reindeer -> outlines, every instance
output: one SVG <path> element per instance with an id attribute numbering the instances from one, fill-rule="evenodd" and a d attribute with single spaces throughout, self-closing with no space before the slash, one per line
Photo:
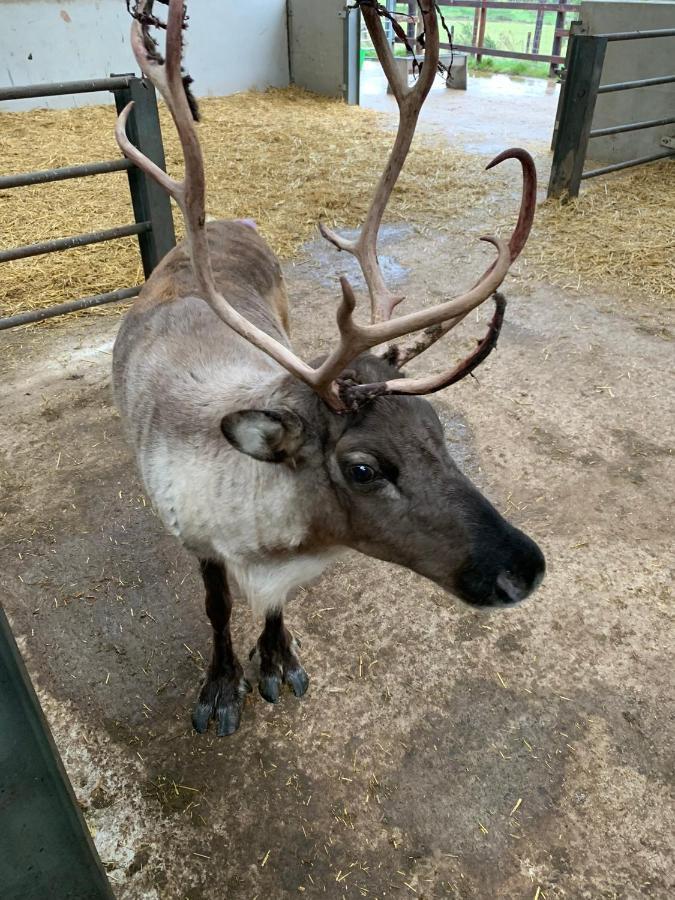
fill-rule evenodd
<path id="1" fill-rule="evenodd" d="M 458 469 L 448 453 L 440 420 L 425 396 L 468 376 L 496 345 L 506 303 L 497 290 L 527 239 L 535 208 L 536 176 L 531 157 L 523 150 L 507 150 L 492 162 L 518 158 L 524 175 L 519 218 L 509 241 L 485 237 L 496 248 L 496 258 L 471 289 L 438 305 L 391 317 L 403 297 L 386 288 L 375 249 L 383 212 L 411 144 L 420 109 L 435 76 L 438 60 L 438 28 L 433 0 L 419 0 L 427 46 L 423 68 L 412 89 L 399 79 L 375 2 L 360 0 L 361 11 L 401 112 L 395 143 L 358 237 L 352 242 L 321 225 L 322 234 L 340 250 L 356 255 L 372 301 L 370 325 L 354 321 L 355 295 L 346 277 L 341 279 L 337 345 L 325 358 L 308 364 L 290 349 L 287 293 L 278 260 L 250 221 L 206 221 L 203 158 L 193 122 L 194 105 L 182 69 L 182 36 L 186 23 L 183 0 L 169 0 L 164 61 L 148 28 L 158 23 L 149 0 L 139 0 L 134 11 L 132 47 L 143 74 L 159 90 L 173 117 L 184 155 L 184 180 L 174 180 L 132 146 L 124 131 L 131 104 L 120 114 L 115 135 L 124 154 L 164 187 L 181 209 L 187 236 L 155 269 L 123 322 L 114 346 L 113 373 L 115 398 L 146 488 L 164 524 L 199 560 L 213 636 L 213 656 L 191 719 L 201 734 L 214 718 L 218 735 L 230 735 L 238 728 L 245 693 L 251 689 L 231 644 L 232 581 L 266 623 L 254 649 L 259 667 L 259 690 L 265 701 L 276 702 L 285 683 L 300 698 L 310 682 L 282 614 L 288 594 L 319 574 L 347 548 L 409 568 L 474 607 L 510 607 L 527 597 L 542 582 L 545 560 L 536 543 L 505 520 Z M 485 337 L 463 362 L 441 374 L 406 379 L 400 369 L 494 293 L 497 307 Z M 390 344 L 379 356 L 369 351 Z M 408 343 L 389 343 L 410 334 Z"/>

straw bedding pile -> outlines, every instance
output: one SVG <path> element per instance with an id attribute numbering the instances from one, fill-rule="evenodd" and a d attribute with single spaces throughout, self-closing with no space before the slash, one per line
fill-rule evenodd
<path id="1" fill-rule="evenodd" d="M 525 254 L 525 270 L 550 283 L 577 290 L 597 287 L 606 292 L 619 292 L 623 302 L 629 301 L 635 293 L 664 304 L 675 300 L 675 226 L 672 215 L 675 205 L 675 165 L 669 160 L 583 182 L 579 197 L 568 203 L 549 200 L 539 206 L 534 230 Z"/>
<path id="2" fill-rule="evenodd" d="M 351 228 L 361 222 L 392 141 L 391 118 L 292 88 L 201 100 L 203 124 L 198 127 L 207 166 L 208 212 L 215 217 L 253 217 L 277 254 L 291 258 L 314 233 L 318 220 Z M 675 296 L 674 235 L 666 210 L 675 208 L 675 182 L 672 165 L 666 163 L 590 182 L 578 200 L 566 205 L 550 202 L 542 204 L 523 265 L 524 273 L 575 288 L 631 289 L 662 298 Z M 443 229 L 490 230 L 490 224 L 505 217 L 511 222 L 518 204 L 511 173 L 483 173 L 484 160 L 418 135 L 385 217 Z M 0 192 L 0 247 L 10 247 L 133 222 L 133 217 L 125 172 Z M 0 314 L 7 315 L 142 282 L 142 271 L 135 237 L 0 265 Z M 0 113 L 0 173 L 20 172 L 119 157 L 113 134 L 115 108 L 104 106 L 57 111 L 38 110 L 27 113 Z M 174 130 L 164 110 L 160 110 L 169 172 L 180 177 L 183 165 Z M 118 313 L 120 305 L 98 309 L 94 314 Z M 175 215 L 179 236 L 183 224 Z"/>
<path id="3" fill-rule="evenodd" d="M 291 257 L 314 232 L 319 219 L 345 227 L 356 226 L 362 219 L 392 143 L 391 121 L 372 111 L 352 107 L 293 88 L 202 100 L 199 133 L 207 165 L 208 213 L 216 217 L 251 217 L 279 256 Z M 125 172 L 0 192 L 0 246 L 7 247 L 134 222 Z M 139 283 L 143 278 L 135 237 L 0 265 L 0 313 L 8 314 Z M 104 106 L 67 110 L 0 114 L 0 172 L 17 172 L 120 157 L 113 135 L 115 108 Z M 388 219 L 433 223 L 438 227 L 462 217 L 465 210 L 481 201 L 500 178 L 482 174 L 482 159 L 436 146 L 433 153 L 411 152 L 387 213 Z M 180 178 L 183 164 L 174 130 L 163 108 L 161 114 L 168 170 Z M 179 235 L 183 226 L 179 213 L 174 216 Z M 100 313 L 116 312 L 119 306 L 101 308 Z"/>

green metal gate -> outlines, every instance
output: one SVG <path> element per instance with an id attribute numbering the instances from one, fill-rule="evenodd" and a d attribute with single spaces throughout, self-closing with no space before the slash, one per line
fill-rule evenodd
<path id="1" fill-rule="evenodd" d="M 70 166 L 35 172 L 0 176 L 0 190 L 127 170 L 135 222 L 110 229 L 62 238 L 0 251 L 0 263 L 116 239 L 132 235 L 137 236 L 146 279 L 157 264 L 175 244 L 174 228 L 169 198 L 163 189 L 125 158 Z M 165 170 L 165 160 L 155 92 L 150 82 L 128 74 L 102 79 L 4 88 L 0 89 L 0 101 L 111 90 L 114 95 L 118 112 L 132 99 L 135 103 L 126 127 L 130 138 L 148 158 Z M 6 329 L 79 310 L 127 299 L 137 295 L 140 290 L 139 286 L 120 289 L 0 319 L 0 330 Z"/>

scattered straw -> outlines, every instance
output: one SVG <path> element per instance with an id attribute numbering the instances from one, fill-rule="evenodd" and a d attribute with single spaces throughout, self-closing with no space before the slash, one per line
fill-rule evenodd
<path id="1" fill-rule="evenodd" d="M 201 100 L 203 123 L 198 129 L 207 165 L 208 212 L 215 217 L 252 217 L 279 256 L 290 258 L 313 233 L 319 220 L 347 227 L 356 226 L 362 219 L 392 142 L 389 117 L 292 88 Z M 134 221 L 124 172 L 0 192 L 1 242 L 5 248 Z M 0 314 L 9 314 L 138 283 L 142 276 L 135 238 L 0 265 Z M 103 106 L 64 110 L 0 114 L 0 172 L 18 172 L 119 157 L 113 135 L 114 107 Z M 411 152 L 387 213 L 388 219 L 427 222 L 442 227 L 481 201 L 500 179 L 482 174 L 482 159 L 438 145 L 432 154 Z M 174 130 L 164 109 L 160 110 L 169 172 L 179 175 L 183 166 Z M 119 307 L 103 307 L 100 312 L 118 311 Z M 175 216 L 178 231 L 183 223 Z"/>
<path id="2" fill-rule="evenodd" d="M 675 167 L 669 160 L 658 163 L 583 182 L 579 198 L 567 203 L 549 200 L 539 206 L 534 231 L 526 249 L 525 262 L 535 276 L 554 284 L 577 290 L 597 286 L 605 292 L 619 291 L 623 300 L 630 300 L 631 290 L 661 302 L 675 300 L 675 226 L 672 215 L 675 204 Z"/>
<path id="3" fill-rule="evenodd" d="M 208 212 L 215 217 L 252 217 L 279 256 L 291 258 L 314 233 L 318 220 L 350 228 L 361 222 L 392 141 L 391 117 L 291 88 L 201 100 L 203 124 L 198 128 L 207 164 Z M 675 206 L 675 178 L 672 163 L 665 162 L 584 183 L 580 198 L 566 205 L 551 201 L 541 204 L 524 259 L 523 273 L 569 288 L 616 290 L 627 300 L 631 291 L 662 301 L 675 297 L 675 232 L 669 213 Z M 418 135 L 388 209 L 386 218 L 441 229 L 488 230 L 497 219 L 511 220 L 518 201 L 511 173 L 484 175 L 482 156 L 460 152 L 435 139 L 432 153 L 423 151 L 434 139 Z M 125 172 L 108 175 L 0 192 L 0 246 L 9 247 L 133 222 Z M 143 277 L 135 238 L 107 243 L 0 265 L 0 316 L 140 283 Z M 24 113 L 0 113 L 0 173 L 18 172 L 119 157 L 113 136 L 114 107 L 106 106 L 55 111 L 41 110 Z M 183 167 L 174 130 L 163 108 L 161 114 L 169 171 L 179 176 Z M 120 305 L 93 310 L 88 315 L 118 313 Z M 179 236 L 183 224 L 175 217 Z"/>

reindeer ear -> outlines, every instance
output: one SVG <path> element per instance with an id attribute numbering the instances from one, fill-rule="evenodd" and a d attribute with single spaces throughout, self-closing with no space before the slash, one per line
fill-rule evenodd
<path id="1" fill-rule="evenodd" d="M 271 411 L 255 410 L 245 410 L 228 414 L 221 420 L 221 429 L 225 437 L 237 450 L 261 461 L 280 462 L 293 459 L 305 441 L 305 427 L 302 419 L 293 411 L 285 409 Z"/>

